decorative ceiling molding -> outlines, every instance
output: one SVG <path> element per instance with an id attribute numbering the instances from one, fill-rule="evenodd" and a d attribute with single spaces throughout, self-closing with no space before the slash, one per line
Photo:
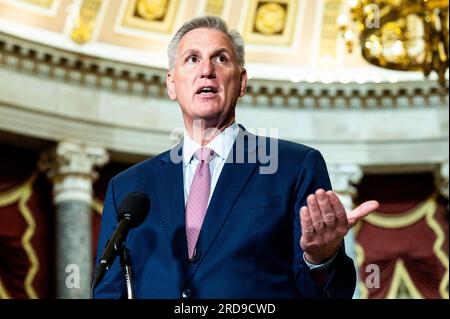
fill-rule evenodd
<path id="1" fill-rule="evenodd" d="M 398 72 L 377 68 L 369 64 L 356 54 L 349 56 L 345 54 L 342 41 L 337 41 L 336 50 L 332 48 L 336 42 L 333 36 L 333 17 L 338 13 L 338 8 L 333 1 L 317 0 L 277 0 L 272 1 L 256 0 L 252 2 L 260 8 L 250 9 L 251 1 L 213 0 L 155 0 L 149 1 L 127 0 L 53 0 L 54 15 L 38 14 L 36 10 L 49 10 L 20 0 L 0 0 L 0 32 L 29 41 L 79 54 L 152 68 L 165 68 L 167 64 L 167 46 L 174 31 L 186 21 L 198 15 L 203 15 L 206 9 L 220 11 L 231 29 L 236 29 L 245 36 L 246 23 L 250 14 L 254 19 L 258 10 L 262 10 L 260 30 L 277 28 L 276 9 L 285 6 L 286 18 L 281 31 L 284 36 L 292 32 L 292 40 L 290 44 L 277 44 L 272 41 L 281 37 L 275 30 L 273 34 L 264 34 L 252 31 L 256 35 L 261 36 L 271 42 L 267 44 L 246 42 L 246 67 L 250 76 L 257 79 L 332 83 L 337 82 L 378 82 L 422 80 L 424 76 L 419 72 Z M 145 23 L 147 27 L 125 26 L 127 7 L 129 19 Z M 144 3 L 143 16 L 147 12 L 148 17 L 137 16 L 136 9 L 139 3 Z M 154 5 L 164 2 L 166 10 L 163 16 Z M 76 28 L 72 25 L 82 16 L 82 28 Z M 321 36 L 326 30 L 330 31 L 328 40 L 321 40 Z M 337 51 L 335 59 L 325 53 L 329 51 Z M 172 18 L 170 16 L 171 8 L 177 5 Z M 71 39 L 76 39 L 80 46 Z M 25 7 L 33 7 L 31 11 Z M 329 39 L 329 47 L 326 43 Z"/>
<path id="2" fill-rule="evenodd" d="M 325 57 L 333 60 L 336 58 L 338 37 L 338 32 L 336 20 L 340 13 L 341 12 L 342 0 L 325 0 L 324 6 L 324 10 L 320 40 L 320 50 L 318 58 L 321 60 Z"/>
<path id="3" fill-rule="evenodd" d="M 257 107 L 278 107 L 308 109 L 363 109 L 374 110 L 381 109 L 439 107 L 448 107 L 448 85 L 443 89 L 433 81 L 425 81 L 386 83 L 367 83 L 363 84 L 353 83 L 315 83 L 251 79 L 246 93 L 240 104 Z M 82 55 L 34 43 L 8 35 L 0 33 L 0 64 L 8 68 L 13 68 L 21 72 L 26 72 L 60 81 L 65 81 L 82 85 L 142 96 L 166 97 L 165 69 L 152 68 L 117 62 Z"/>
<path id="4" fill-rule="evenodd" d="M 0 0 L 0 1 L 9 6 L 15 7 L 20 10 L 24 10 L 28 11 L 32 13 L 50 16 L 55 16 L 57 8 L 61 5 L 61 0 Z"/>
<path id="5" fill-rule="evenodd" d="M 22 0 L 23 2 L 27 2 L 32 4 L 46 8 L 50 8 L 52 5 L 54 1 L 55 0 Z"/>

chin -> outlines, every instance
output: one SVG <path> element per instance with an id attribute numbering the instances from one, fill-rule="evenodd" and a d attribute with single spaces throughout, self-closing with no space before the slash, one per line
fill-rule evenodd
<path id="1" fill-rule="evenodd" d="M 215 113 L 200 113 L 194 114 L 194 118 L 198 120 L 204 120 L 209 121 L 216 120 L 220 118 L 220 113 L 213 112 Z"/>
<path id="2" fill-rule="evenodd" d="M 223 110 L 215 105 L 202 105 L 197 107 L 194 113 L 195 118 L 206 119 L 210 119 L 216 117 L 221 114 Z"/>

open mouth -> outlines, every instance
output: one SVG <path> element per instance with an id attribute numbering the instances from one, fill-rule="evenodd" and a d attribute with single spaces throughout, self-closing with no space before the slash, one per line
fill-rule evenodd
<path id="1" fill-rule="evenodd" d="M 217 93 L 217 88 L 216 88 L 212 86 L 203 86 L 198 89 L 196 93 L 197 94 L 204 96 L 211 96 Z"/>

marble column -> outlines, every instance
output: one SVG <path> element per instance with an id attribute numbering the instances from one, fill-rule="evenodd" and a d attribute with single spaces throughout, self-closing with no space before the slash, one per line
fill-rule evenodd
<path id="1" fill-rule="evenodd" d="M 357 190 L 355 186 L 359 184 L 363 176 L 363 171 L 359 165 L 351 164 L 342 164 L 338 165 L 328 165 L 328 169 L 331 182 L 334 191 L 340 199 L 347 212 L 353 211 L 354 205 L 353 199 L 357 194 Z M 350 229 L 349 233 L 345 237 L 344 241 L 347 255 L 351 257 L 355 262 L 355 267 L 357 267 L 356 263 L 355 246 L 355 237 L 353 229 Z M 356 289 L 354 296 L 355 298 L 359 295 Z"/>
<path id="2" fill-rule="evenodd" d="M 448 200 L 449 198 L 449 161 L 446 161 L 440 165 L 439 170 L 436 175 L 437 185 L 438 190 L 441 195 Z"/>
<path id="3" fill-rule="evenodd" d="M 67 142 L 61 142 L 53 149 L 41 155 L 40 168 L 47 173 L 48 178 L 53 182 L 53 200 L 55 208 L 56 248 L 55 264 L 56 274 L 56 297 L 61 299 L 84 298 L 90 298 L 90 286 L 93 264 L 91 213 L 92 193 L 92 184 L 98 175 L 94 169 L 107 163 L 108 159 L 107 152 L 102 148 L 83 145 Z"/>

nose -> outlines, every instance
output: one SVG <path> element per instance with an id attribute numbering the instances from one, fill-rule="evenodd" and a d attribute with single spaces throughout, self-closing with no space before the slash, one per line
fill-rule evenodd
<path id="1" fill-rule="evenodd" d="M 215 70 L 213 62 L 209 60 L 204 60 L 201 65 L 201 78 L 215 78 Z"/>

